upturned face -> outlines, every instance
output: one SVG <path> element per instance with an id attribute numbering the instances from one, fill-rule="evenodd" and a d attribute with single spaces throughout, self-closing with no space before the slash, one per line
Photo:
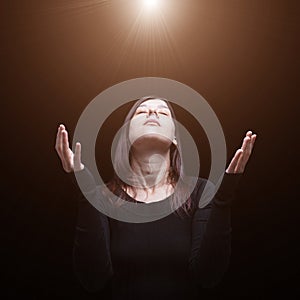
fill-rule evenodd
<path id="1" fill-rule="evenodd" d="M 164 143 L 170 146 L 173 141 L 175 143 L 174 136 L 175 138 L 175 126 L 170 109 L 165 101 L 158 99 L 152 99 L 142 102 L 137 108 L 130 122 L 129 129 L 129 139 L 131 144 L 138 143 L 142 143 L 147 141 L 153 143 Z"/>

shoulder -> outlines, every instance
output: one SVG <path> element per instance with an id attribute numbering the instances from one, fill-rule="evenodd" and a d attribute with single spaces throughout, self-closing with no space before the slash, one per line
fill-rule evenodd
<path id="1" fill-rule="evenodd" d="M 203 207 L 209 208 L 210 206 L 211 200 L 213 199 L 215 192 L 215 184 L 208 180 L 204 178 L 200 177 L 187 177 L 186 176 L 185 181 L 189 187 L 190 191 L 192 191 L 190 195 L 191 200 L 194 208 L 205 208 Z"/>
<path id="2" fill-rule="evenodd" d="M 193 205 L 197 209 L 207 209 L 211 208 L 213 203 L 216 203 L 217 206 L 224 206 L 231 205 L 235 195 L 239 182 L 242 178 L 242 174 L 230 174 L 224 173 L 216 184 L 204 178 L 198 177 L 187 177 L 187 182 L 193 185 L 193 190 L 190 195 Z"/>

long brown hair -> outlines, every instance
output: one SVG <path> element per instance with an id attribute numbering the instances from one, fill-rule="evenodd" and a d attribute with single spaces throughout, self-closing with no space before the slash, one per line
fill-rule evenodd
<path id="1" fill-rule="evenodd" d="M 117 174 L 124 174 L 124 172 L 128 172 L 128 161 L 130 161 L 130 157 L 124 157 L 125 154 L 131 156 L 131 144 L 128 137 L 129 135 L 129 124 L 136 111 L 137 107 L 142 103 L 148 100 L 157 99 L 164 101 L 167 105 L 171 112 L 172 118 L 176 121 L 175 113 L 169 101 L 166 99 L 151 95 L 153 96 L 147 96 L 137 99 L 129 111 L 124 121 L 124 126 L 116 145 L 113 161 L 114 169 L 114 175 L 112 180 L 107 185 L 110 190 L 115 194 L 121 188 L 126 191 L 129 187 L 132 192 L 133 190 L 134 198 L 136 195 L 136 191 L 135 187 L 130 185 L 122 180 Z M 180 182 L 179 190 L 170 197 L 171 206 L 180 208 L 175 211 L 180 215 L 184 215 L 181 213 L 189 214 L 192 207 L 192 202 L 186 187 L 183 181 L 185 175 L 183 165 L 181 151 L 181 147 L 178 129 L 176 122 L 174 122 L 175 128 L 175 133 L 177 144 L 172 143 L 170 147 L 170 168 L 168 174 L 168 183 L 172 185 L 173 189 Z M 180 206 L 183 198 L 187 200 Z"/>

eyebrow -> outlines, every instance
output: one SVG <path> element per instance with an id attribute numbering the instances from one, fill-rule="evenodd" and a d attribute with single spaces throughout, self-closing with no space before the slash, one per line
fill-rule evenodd
<path id="1" fill-rule="evenodd" d="M 169 107 L 165 105 L 158 105 L 158 108 L 165 108 L 169 109 Z M 140 104 L 142 105 L 139 105 L 139 107 L 146 107 L 148 106 L 144 104 Z"/>

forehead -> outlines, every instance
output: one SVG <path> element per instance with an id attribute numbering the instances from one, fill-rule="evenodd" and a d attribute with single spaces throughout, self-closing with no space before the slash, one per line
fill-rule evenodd
<path id="1" fill-rule="evenodd" d="M 138 106 L 140 107 L 162 107 L 169 108 L 167 104 L 164 100 L 158 99 L 151 99 L 147 100 L 143 102 Z"/>

